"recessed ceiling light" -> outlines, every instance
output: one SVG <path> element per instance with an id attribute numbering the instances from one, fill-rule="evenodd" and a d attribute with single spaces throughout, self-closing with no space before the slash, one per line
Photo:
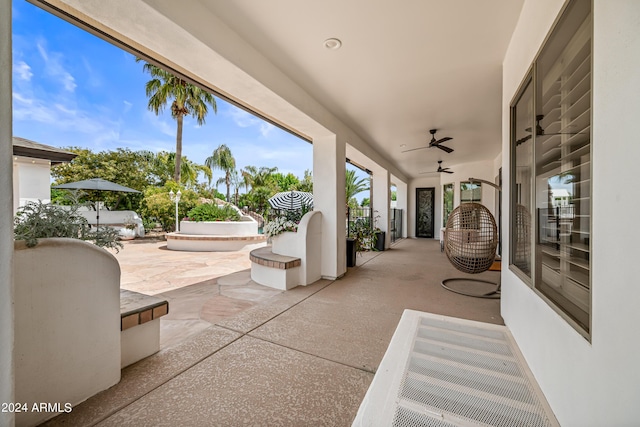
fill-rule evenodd
<path id="1" fill-rule="evenodd" d="M 330 38 L 326 40 L 323 42 L 325 48 L 332 50 L 336 50 L 340 48 L 342 44 L 342 43 L 339 39 L 335 38 Z"/>
<path id="2" fill-rule="evenodd" d="M 400 147 L 402 148 L 406 147 L 406 144 L 401 144 Z"/>

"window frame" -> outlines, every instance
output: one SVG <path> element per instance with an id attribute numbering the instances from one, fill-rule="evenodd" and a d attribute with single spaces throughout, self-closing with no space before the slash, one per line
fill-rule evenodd
<path id="1" fill-rule="evenodd" d="M 538 283 L 542 280 L 540 271 L 543 256 L 537 254 L 538 235 L 540 231 L 540 225 L 538 221 L 537 208 L 538 176 L 539 168 L 536 161 L 538 138 L 536 131 L 532 133 L 533 139 L 530 185 L 532 189 L 530 197 L 530 204 L 536 212 L 532 214 L 531 260 L 532 267 L 531 277 L 527 276 L 522 270 L 512 263 L 512 250 L 517 192 L 515 181 L 516 160 L 515 151 L 515 137 L 516 129 L 515 106 L 530 84 L 533 89 L 533 104 L 531 122 L 536 124 L 536 113 L 538 109 L 541 82 L 538 68 L 538 64 L 550 40 L 560 32 L 560 26 L 566 22 L 567 13 L 580 2 L 576 0 L 568 0 L 562 8 L 525 75 L 510 103 L 509 120 L 509 164 L 510 170 L 509 213 L 510 217 L 509 224 L 509 270 L 513 273 L 528 286 L 551 308 L 589 342 L 591 341 L 593 314 L 593 289 L 592 284 L 593 274 L 589 272 L 588 289 L 589 295 L 588 324 L 586 328 L 572 317 L 559 303 L 546 296 L 538 287 Z M 590 244 L 588 252 L 588 257 L 591 266 L 593 261 L 593 134 L 592 126 L 593 122 L 593 58 L 594 8 L 591 0 L 589 13 L 591 18 L 590 31 L 590 103 L 591 107 L 589 111 L 589 174 L 590 180 L 589 187 L 589 224 Z M 571 39 L 578 33 L 576 31 L 571 33 Z"/>

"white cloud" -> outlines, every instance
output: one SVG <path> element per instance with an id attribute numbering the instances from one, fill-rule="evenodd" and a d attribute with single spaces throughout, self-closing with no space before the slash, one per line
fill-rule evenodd
<path id="1" fill-rule="evenodd" d="M 54 52 L 50 54 L 45 48 L 42 42 L 38 42 L 36 45 L 41 56 L 45 63 L 44 69 L 48 75 L 58 80 L 67 91 L 73 92 L 77 86 L 75 79 L 65 68 L 62 64 L 64 59 L 62 54 Z"/>
<path id="2" fill-rule="evenodd" d="M 26 81 L 30 81 L 33 74 L 29 65 L 23 61 L 19 61 L 13 64 L 13 73 L 18 79 Z"/>
<path id="3" fill-rule="evenodd" d="M 13 116 L 16 121 L 29 121 L 47 125 L 56 130 L 65 131 L 71 131 L 93 136 L 97 134 L 102 134 L 108 130 L 118 126 L 115 122 L 109 120 L 103 116 L 99 117 L 93 117 L 90 113 L 58 103 L 51 103 L 43 99 L 34 98 L 17 92 L 13 92 Z"/>
<path id="4" fill-rule="evenodd" d="M 266 138 L 272 132 L 275 127 L 271 124 L 245 111 L 235 107 L 231 107 L 228 111 L 229 115 L 237 126 L 244 128 L 253 127 L 258 127 L 259 131 L 262 136 Z"/>
<path id="5" fill-rule="evenodd" d="M 170 136 L 174 136 L 175 138 L 176 132 L 176 124 L 173 122 L 170 124 L 164 120 L 163 120 L 158 116 L 154 113 L 150 111 L 146 111 L 145 117 L 148 122 L 159 131 L 164 134 Z"/>
<path id="6" fill-rule="evenodd" d="M 132 103 L 125 100 L 123 102 L 125 106 L 123 110 L 123 113 L 128 113 L 131 109 L 133 105 Z"/>

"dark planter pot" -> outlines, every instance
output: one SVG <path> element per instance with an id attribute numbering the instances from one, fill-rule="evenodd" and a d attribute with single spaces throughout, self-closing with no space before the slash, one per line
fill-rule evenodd
<path id="1" fill-rule="evenodd" d="M 347 237 L 346 246 L 347 267 L 355 267 L 356 265 L 356 240 L 352 238 L 348 238 Z"/>
<path id="2" fill-rule="evenodd" d="M 376 232 L 375 235 L 375 250 L 378 251 L 384 251 L 385 249 L 385 236 L 386 232 L 382 231 L 380 232 Z"/>

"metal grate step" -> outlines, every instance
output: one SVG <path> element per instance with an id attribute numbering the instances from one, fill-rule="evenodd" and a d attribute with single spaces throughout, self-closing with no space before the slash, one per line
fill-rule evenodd
<path id="1" fill-rule="evenodd" d="M 406 310 L 357 415 L 354 426 L 434 427 L 479 426 L 513 427 L 517 426 L 546 427 L 559 425 L 506 327 Z"/>

